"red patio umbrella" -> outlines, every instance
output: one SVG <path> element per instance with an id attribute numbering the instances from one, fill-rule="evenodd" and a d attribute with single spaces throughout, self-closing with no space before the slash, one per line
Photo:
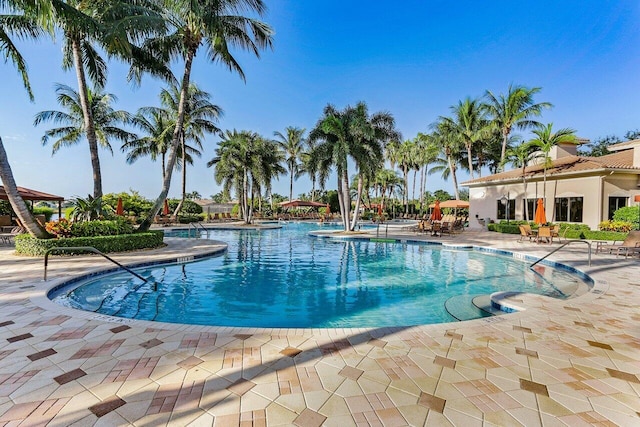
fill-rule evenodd
<path id="1" fill-rule="evenodd" d="M 123 202 L 120 196 L 117 201 L 117 205 L 116 207 L 115 214 L 119 216 L 123 216 L 124 215 Z"/>
<path id="2" fill-rule="evenodd" d="M 534 222 L 538 224 L 539 225 L 543 224 L 547 222 L 546 217 L 543 201 L 543 199 L 539 198 L 537 202 L 537 207 L 535 213 Z"/>
<path id="3" fill-rule="evenodd" d="M 442 214 L 440 206 L 440 201 L 436 199 L 433 211 L 430 219 L 433 221 L 440 221 L 442 218 Z"/>
<path id="4" fill-rule="evenodd" d="M 169 200 L 165 199 L 163 207 L 163 215 L 167 216 L 168 214 L 169 216 L 169 206 L 168 201 Z"/>

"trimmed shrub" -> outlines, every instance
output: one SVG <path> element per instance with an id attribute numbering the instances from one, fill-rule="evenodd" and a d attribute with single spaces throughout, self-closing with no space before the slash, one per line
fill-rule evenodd
<path id="1" fill-rule="evenodd" d="M 131 250 L 155 248 L 163 245 L 164 232 L 158 230 L 154 230 L 143 233 L 129 234 L 125 234 L 113 236 L 79 237 L 56 239 L 37 239 L 27 234 L 23 234 L 16 236 L 15 241 L 16 253 L 20 255 L 35 256 L 44 256 L 47 250 L 54 247 L 73 247 L 88 246 L 93 247 L 104 253 L 132 251 Z M 76 254 L 87 253 L 83 251 L 70 251 L 63 254 Z"/>
<path id="2" fill-rule="evenodd" d="M 638 223 L 639 217 L 638 206 L 626 206 L 628 207 L 623 207 L 615 211 L 613 217 L 613 221 L 625 221 L 633 224 L 633 228 L 637 230 L 639 225 Z"/>
<path id="3" fill-rule="evenodd" d="M 608 221 L 603 221 L 599 224 L 598 229 L 602 231 L 610 231 L 625 232 L 629 232 L 633 228 L 633 224 L 631 222 L 623 221 L 612 221 L 606 220 Z"/>
<path id="4" fill-rule="evenodd" d="M 183 224 L 202 221 L 202 220 L 199 214 L 194 214 L 184 215 L 182 214 L 178 216 L 178 222 L 182 224 Z"/>
<path id="5" fill-rule="evenodd" d="M 71 237 L 84 237 L 103 236 L 127 234 L 133 233 L 133 226 L 127 219 L 120 217 L 112 220 L 99 220 L 80 222 L 74 222 L 71 226 Z"/>
<path id="6" fill-rule="evenodd" d="M 519 228 L 519 224 L 508 223 L 496 223 L 492 224 L 488 224 L 488 228 L 490 231 L 494 231 L 507 234 L 520 234 Z"/>
<path id="7" fill-rule="evenodd" d="M 185 200 L 182 207 L 181 212 L 181 213 L 188 214 L 199 214 L 203 213 L 203 207 L 194 202 L 190 200 Z"/>
<path id="8" fill-rule="evenodd" d="M 45 220 L 46 222 L 50 221 L 52 216 L 56 211 L 52 208 L 42 206 L 44 207 L 35 207 L 33 210 L 33 214 L 36 215 L 45 215 Z"/>

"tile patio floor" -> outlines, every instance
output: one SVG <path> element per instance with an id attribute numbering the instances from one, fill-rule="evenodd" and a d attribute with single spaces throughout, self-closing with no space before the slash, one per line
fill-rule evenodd
<path id="1" fill-rule="evenodd" d="M 576 245 L 558 253 L 553 259 L 576 266 L 597 280 L 596 291 L 565 302 L 538 297 L 521 298 L 517 303 L 529 307 L 525 312 L 466 322 L 393 329 L 277 330 L 217 328 L 124 321 L 58 307 L 46 299 L 45 292 L 57 281 L 107 264 L 95 256 L 54 258 L 49 265 L 49 282 L 42 282 L 43 260 L 13 256 L 11 247 L 0 247 L 0 426 L 174 425 L 179 426 L 385 426 L 424 425 L 491 426 L 518 425 L 535 426 L 640 425 L 640 261 L 597 254 L 591 268 L 586 265 L 586 247 Z M 114 256 L 120 263 L 189 255 L 215 250 L 215 244 L 198 240 L 169 239 L 165 249 Z M 550 247 L 516 242 L 515 236 L 467 232 L 442 241 L 478 244 L 542 255 Z"/>

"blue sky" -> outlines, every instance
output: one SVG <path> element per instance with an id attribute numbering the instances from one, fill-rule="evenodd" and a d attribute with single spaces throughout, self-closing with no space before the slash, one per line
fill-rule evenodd
<path id="1" fill-rule="evenodd" d="M 226 111 L 219 124 L 222 129 L 248 129 L 269 137 L 288 126 L 313 128 L 327 102 L 339 108 L 365 100 L 371 112 L 386 110 L 393 114 L 405 140 L 425 131 L 440 116 L 449 114 L 449 107 L 465 97 L 481 97 L 487 89 L 495 93 L 505 92 L 510 83 L 543 88 L 536 100 L 551 102 L 554 108 L 543 113 L 542 122 L 554 122 L 554 128 L 569 127 L 576 129 L 579 136 L 591 139 L 613 134 L 621 137 L 626 131 L 640 128 L 638 101 L 640 82 L 640 5 L 637 0 L 612 1 L 460 2 L 432 1 L 406 1 L 393 3 L 379 1 L 347 1 L 267 0 L 269 11 L 265 19 L 276 31 L 274 49 L 263 53 L 260 61 L 241 51 L 237 55 L 247 77 L 246 83 L 219 64 L 206 63 L 203 51 L 195 62 L 193 81 L 213 95 L 213 101 Z M 17 184 L 69 197 L 84 196 L 92 192 L 90 159 L 86 143 L 62 149 L 52 158 L 50 145 L 43 147 L 40 140 L 48 124 L 33 128 L 33 115 L 42 110 L 57 109 L 53 85 L 60 82 L 76 88 L 75 74 L 61 71 L 61 46 L 45 39 L 38 42 L 18 43 L 27 62 L 37 102 L 30 103 L 13 66 L 0 63 L 0 131 Z M 104 192 L 136 190 L 151 198 L 158 195 L 161 184 L 160 164 L 144 160 L 128 166 L 114 141 L 114 155 L 101 151 Z M 107 91 L 119 97 L 115 107 L 133 112 L 142 106 L 155 105 L 162 83 L 146 77 L 138 89 L 125 82 L 126 66 L 113 62 L 110 67 Z M 206 141 L 203 157 L 188 169 L 188 189 L 208 196 L 220 190 L 205 163 L 213 157 L 218 138 L 212 136 Z M 433 175 L 428 178 L 428 190 L 444 189 L 452 193 L 452 184 Z M 288 176 L 273 184 L 275 192 L 288 195 Z M 307 178 L 294 183 L 294 195 L 311 188 Z M 170 196 L 180 195 L 179 173 L 173 180 Z M 329 189 L 336 187 L 334 178 L 328 184 Z"/>

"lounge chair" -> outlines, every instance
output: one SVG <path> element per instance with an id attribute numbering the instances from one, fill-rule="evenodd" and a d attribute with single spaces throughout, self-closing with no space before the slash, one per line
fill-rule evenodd
<path id="1" fill-rule="evenodd" d="M 520 233 L 520 237 L 519 241 L 522 242 L 525 237 L 529 238 L 530 242 L 532 238 L 535 239 L 536 235 L 532 230 L 530 225 L 526 224 L 527 225 L 520 225 L 519 227 Z"/>
<path id="2" fill-rule="evenodd" d="M 10 244 L 12 243 L 12 239 L 19 234 L 24 233 L 25 231 L 22 227 L 18 226 L 16 226 L 8 233 L 0 233 L 0 242 L 4 243 L 5 244 Z"/>
<path id="3" fill-rule="evenodd" d="M 616 257 L 624 253 L 626 259 L 630 254 L 636 253 L 640 253 L 640 231 L 630 231 L 626 238 L 620 245 L 614 244 L 608 244 L 608 242 L 597 242 L 596 252 L 607 252 L 611 254 L 615 253 Z"/>

